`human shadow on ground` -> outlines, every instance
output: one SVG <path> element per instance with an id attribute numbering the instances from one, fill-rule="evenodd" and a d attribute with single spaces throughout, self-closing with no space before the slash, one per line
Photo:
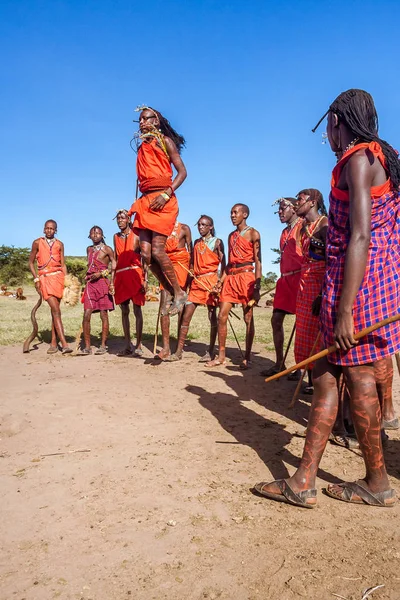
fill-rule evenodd
<path id="1" fill-rule="evenodd" d="M 200 405 L 207 409 L 218 421 L 223 429 L 233 436 L 240 444 L 248 446 L 254 450 L 269 469 L 274 479 L 285 478 L 289 476 L 285 463 L 297 468 L 299 464 L 299 458 L 293 455 L 286 447 L 290 442 L 293 436 L 283 425 L 261 416 L 243 404 L 246 399 L 242 393 L 243 384 L 240 385 L 241 397 L 236 393 L 210 392 L 202 387 L 195 385 L 187 385 L 186 390 L 192 394 L 197 395 Z M 320 468 L 317 475 L 322 479 L 331 483 L 336 483 L 340 480 Z M 214 373 L 217 377 L 223 378 L 234 391 L 234 384 L 230 379 L 241 376 L 234 376 L 223 373 Z"/>

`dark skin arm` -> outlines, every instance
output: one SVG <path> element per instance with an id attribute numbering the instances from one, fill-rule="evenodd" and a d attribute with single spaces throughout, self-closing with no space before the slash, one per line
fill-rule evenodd
<path id="1" fill-rule="evenodd" d="M 113 239 L 113 248 L 114 262 L 111 262 L 111 270 L 110 283 L 109 290 L 111 295 L 115 295 L 115 289 L 114 284 L 116 265 L 116 235 L 118 234 L 114 234 Z"/>
<path id="2" fill-rule="evenodd" d="M 183 183 L 187 176 L 186 168 L 175 144 L 169 137 L 164 137 L 164 141 L 166 145 L 170 161 L 177 171 L 177 174 L 170 187 L 165 190 L 168 195 L 172 195 Z M 163 196 L 159 195 L 151 201 L 150 206 L 151 210 L 161 210 L 168 201 Z"/>
<path id="3" fill-rule="evenodd" d="M 62 269 L 65 276 L 67 275 L 67 268 L 65 262 L 64 249 L 64 245 L 61 241 L 60 243 L 60 260 Z"/>
<path id="4" fill-rule="evenodd" d="M 343 350 L 349 349 L 358 342 L 354 339 L 354 324 L 352 312 L 354 302 L 364 276 L 368 258 L 368 252 L 371 235 L 371 190 L 376 169 L 371 162 L 371 158 L 363 150 L 351 156 L 345 168 L 345 179 L 349 192 L 350 214 L 350 226 L 351 232 L 349 244 L 347 249 L 345 262 L 343 286 L 338 309 L 338 314 L 334 334 L 337 347 Z"/>
<path id="5" fill-rule="evenodd" d="M 35 265 L 36 258 L 39 248 L 39 241 L 37 238 L 32 244 L 32 246 L 29 258 L 29 268 L 32 275 L 34 279 L 38 276 L 36 272 Z M 40 282 L 38 281 L 36 282 L 35 283 L 35 288 L 38 294 L 40 294 Z"/>
<path id="6" fill-rule="evenodd" d="M 249 233 L 251 237 L 250 238 L 253 244 L 254 257 L 255 267 L 255 283 L 256 287 L 253 294 L 253 299 L 258 303 L 260 296 L 260 289 L 256 289 L 261 285 L 262 270 L 261 255 L 261 241 L 259 232 L 255 229 L 251 229 Z"/>
<path id="7" fill-rule="evenodd" d="M 223 283 L 227 275 L 228 267 L 230 265 L 228 265 L 225 260 L 225 264 L 223 269 L 221 264 L 221 277 L 217 284 L 214 286 L 213 291 L 218 294 L 221 292 Z M 232 233 L 228 235 L 228 246 L 229 248 L 229 244 Z"/>
<path id="8" fill-rule="evenodd" d="M 221 239 L 217 239 L 214 249 L 214 251 L 217 255 L 220 261 L 220 263 L 221 273 L 225 272 L 226 266 L 226 260 L 223 241 Z"/>
<path id="9" fill-rule="evenodd" d="M 111 262 L 111 271 L 115 270 L 116 264 L 113 249 L 109 246 L 104 246 L 100 253 L 99 259 L 103 260 L 108 266 Z M 96 281 L 102 277 L 102 272 L 96 272 L 90 276 L 90 281 Z M 88 252 L 90 247 L 87 247 L 87 254 Z"/>

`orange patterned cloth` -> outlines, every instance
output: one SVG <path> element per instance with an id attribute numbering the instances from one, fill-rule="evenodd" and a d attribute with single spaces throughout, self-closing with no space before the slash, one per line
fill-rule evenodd
<path id="1" fill-rule="evenodd" d="M 46 300 L 51 296 L 62 299 L 64 288 L 64 280 L 65 276 L 61 262 L 61 250 L 62 246 L 60 240 L 54 240 L 51 247 L 45 238 L 39 238 L 39 248 L 36 256 L 41 293 L 44 300 Z"/>
<path id="2" fill-rule="evenodd" d="M 159 145 L 155 137 L 151 141 L 142 143 L 139 149 L 137 159 L 137 172 L 139 188 L 143 195 L 134 202 L 129 212 L 130 216 L 135 213 L 134 227 L 141 229 L 145 229 L 168 236 L 171 234 L 179 212 L 176 196 L 172 195 L 170 199 L 161 210 L 151 210 L 150 205 L 151 201 L 159 195 L 161 190 L 171 186 L 172 180 L 172 168 L 169 158 L 166 153 Z"/>
<path id="3" fill-rule="evenodd" d="M 228 274 L 224 280 L 220 298 L 220 302 L 239 303 L 246 306 L 252 298 L 254 292 L 255 278 L 254 268 L 251 264 L 244 266 L 235 266 L 244 263 L 254 263 L 254 247 L 252 242 L 243 237 L 240 232 L 236 230 L 230 235 L 229 242 L 229 257 Z M 249 229 L 242 231 L 242 234 Z"/>
<path id="4" fill-rule="evenodd" d="M 144 278 L 144 272 L 142 266 L 141 257 L 140 253 L 134 251 L 134 233 L 132 230 L 127 237 L 122 237 L 120 233 L 114 236 L 117 262 L 114 284 L 115 288 L 115 301 L 117 305 L 131 299 L 134 304 L 141 306 L 145 305 Z"/>
<path id="5" fill-rule="evenodd" d="M 197 279 L 193 279 L 188 297 L 188 301 L 196 304 L 214 306 L 218 306 L 218 295 L 209 293 L 218 281 L 218 269 L 220 262 L 219 258 L 214 249 L 217 238 L 214 237 L 206 241 L 202 238 L 195 243 L 193 253 L 193 261 L 194 265 L 193 272 Z"/>
<path id="6" fill-rule="evenodd" d="M 186 248 L 187 247 L 178 248 L 180 235 L 181 235 L 181 223 L 176 222 L 173 230 L 167 239 L 165 248 L 166 252 L 172 263 L 179 285 L 183 289 L 185 289 L 188 277 L 189 276 L 188 271 L 190 264 L 190 254 Z M 164 289 L 161 284 L 161 289 Z"/>

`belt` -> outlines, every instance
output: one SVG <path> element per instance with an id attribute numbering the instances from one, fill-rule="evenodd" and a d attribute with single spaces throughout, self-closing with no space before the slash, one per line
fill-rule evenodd
<path id="1" fill-rule="evenodd" d="M 284 273 L 281 274 L 281 277 L 284 277 L 296 274 L 301 272 L 302 269 L 297 269 L 299 270 L 296 270 Z"/>
<path id="2" fill-rule="evenodd" d="M 53 276 L 64 272 L 61 270 L 57 271 L 48 273 L 43 273 L 38 276 L 41 277 Z"/>
<path id="3" fill-rule="evenodd" d="M 239 268 L 230 268 L 228 274 L 228 275 L 232 275 L 237 274 L 251 272 L 249 273 L 254 273 L 254 271 L 253 267 L 247 269 L 242 267 L 237 267 Z"/>
<path id="4" fill-rule="evenodd" d="M 253 265 L 253 261 L 246 261 L 248 262 L 238 263 L 230 263 L 232 264 L 228 265 L 229 267 L 230 268 L 239 268 L 247 266 Z"/>
<path id="5" fill-rule="evenodd" d="M 129 270 L 134 269 L 138 269 L 142 268 L 138 265 L 132 265 L 124 268 L 118 269 L 117 268 L 116 273 L 118 273 Z"/>

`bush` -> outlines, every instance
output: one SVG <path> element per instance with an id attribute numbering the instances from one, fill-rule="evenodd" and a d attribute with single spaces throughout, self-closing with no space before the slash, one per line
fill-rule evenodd
<path id="1" fill-rule="evenodd" d="M 1 282 L 9 286 L 16 286 L 24 284 L 29 278 L 30 273 L 29 268 L 29 260 L 30 248 L 20 248 L 10 247 L 2 245 L 0 248 L 0 276 Z"/>
<path id="2" fill-rule="evenodd" d="M 82 284 L 85 280 L 85 276 L 87 271 L 87 261 L 85 258 L 77 257 L 65 257 L 65 263 L 67 268 L 67 272 L 77 277 Z"/>

